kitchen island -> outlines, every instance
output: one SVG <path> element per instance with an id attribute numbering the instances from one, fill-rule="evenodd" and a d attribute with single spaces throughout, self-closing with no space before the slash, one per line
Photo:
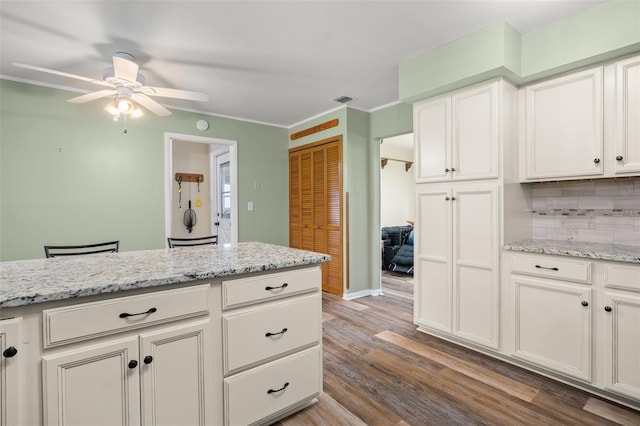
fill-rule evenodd
<path id="1" fill-rule="evenodd" d="M 261 243 L 242 243 L 229 246 L 203 246 L 0 263 L 0 341 L 2 353 L 2 412 L 7 424 L 192 424 L 205 425 L 270 423 L 311 403 L 322 390 L 320 263 L 330 259 L 327 255 Z"/>

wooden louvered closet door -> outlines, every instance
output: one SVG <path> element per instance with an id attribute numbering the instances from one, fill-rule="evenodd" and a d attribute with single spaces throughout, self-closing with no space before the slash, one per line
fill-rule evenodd
<path id="1" fill-rule="evenodd" d="M 342 221 L 342 138 L 338 137 L 290 150 L 289 167 L 289 235 L 291 247 L 329 254 L 333 257 L 330 262 L 323 263 L 322 279 L 324 291 L 342 295 L 343 291 Z"/>

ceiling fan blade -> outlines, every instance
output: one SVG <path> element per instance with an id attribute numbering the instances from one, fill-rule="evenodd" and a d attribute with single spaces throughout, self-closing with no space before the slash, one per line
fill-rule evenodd
<path id="1" fill-rule="evenodd" d="M 171 112 L 158 103 L 154 100 L 141 93 L 136 93 L 132 95 L 132 99 L 141 105 L 155 114 L 159 116 L 166 116 L 171 115 Z"/>
<path id="2" fill-rule="evenodd" d="M 114 74 L 116 78 L 120 79 L 125 80 L 132 83 L 136 83 L 137 79 L 138 72 L 139 66 L 134 62 L 125 58 L 118 56 L 113 57 L 114 70 Z"/>
<path id="3" fill-rule="evenodd" d="M 176 98 L 189 100 L 196 101 L 205 102 L 209 100 L 209 96 L 207 94 L 183 90 L 167 88 L 145 86 L 140 90 L 147 95 L 171 98 Z"/>
<path id="4" fill-rule="evenodd" d="M 107 90 L 102 90 L 75 97 L 67 100 L 67 102 L 74 103 L 83 103 L 113 95 L 117 94 L 117 90 L 105 89 Z"/>
<path id="5" fill-rule="evenodd" d="M 88 82 L 94 84 L 109 87 L 114 87 L 113 85 L 103 80 L 98 80 L 68 73 L 49 69 L 35 66 L 18 63 L 13 62 L 13 65 L 19 67 L 33 70 L 48 73 L 79 80 Z"/>

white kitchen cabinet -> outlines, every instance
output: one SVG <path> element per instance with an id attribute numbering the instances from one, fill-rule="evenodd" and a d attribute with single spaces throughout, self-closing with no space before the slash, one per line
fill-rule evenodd
<path id="1" fill-rule="evenodd" d="M 555 178 L 603 175 L 603 67 L 597 67 L 530 85 L 524 88 L 524 123 L 521 129 L 524 133 L 523 158 L 521 170 L 524 174 L 521 180 L 541 180 Z"/>
<path id="2" fill-rule="evenodd" d="M 604 365 L 604 373 L 605 387 L 612 391 L 640 401 L 640 296 L 629 293 L 621 293 L 605 292 L 603 300 L 604 323 L 603 344 L 605 350 Z"/>
<path id="3" fill-rule="evenodd" d="M 21 389 L 20 374 L 20 370 L 22 354 L 22 349 L 20 344 L 21 318 L 13 318 L 0 320 L 0 426 L 9 426 L 22 424 L 20 417 L 20 409 L 19 405 L 21 401 L 19 397 Z"/>
<path id="4" fill-rule="evenodd" d="M 415 159 L 417 164 L 416 183 L 445 181 L 487 179 L 499 177 L 499 168 L 502 113 L 502 104 L 501 97 L 503 86 L 508 84 L 500 79 L 451 93 L 443 96 L 414 104 Z"/>
<path id="5" fill-rule="evenodd" d="M 633 173 L 640 174 L 640 55 L 619 61 L 614 64 L 615 70 L 615 152 L 611 155 L 615 157 L 615 174 L 623 176 Z"/>
<path id="6" fill-rule="evenodd" d="M 322 298 L 320 292 L 322 281 L 322 270 L 317 267 L 308 268 L 222 281 L 223 296 L 222 335 L 224 386 L 224 425 L 268 424 L 312 402 L 322 391 Z"/>
<path id="7" fill-rule="evenodd" d="M 210 319 L 174 327 L 168 327 L 144 334 L 95 345 L 84 345 L 77 348 L 43 357 L 43 380 L 45 415 L 45 423 L 52 425 L 87 425 L 97 423 L 115 425 L 173 425 L 177 424 L 202 425 L 214 423 L 211 410 L 212 389 Z"/>
<path id="8" fill-rule="evenodd" d="M 591 307 L 591 289 L 587 286 L 556 281 L 512 276 L 513 298 L 515 325 L 515 349 L 513 355 L 516 357 L 587 382 L 591 381 L 592 370 L 591 361 L 591 344 L 592 340 L 591 325 L 592 318 Z"/>
<path id="9" fill-rule="evenodd" d="M 499 190 L 496 184 L 458 184 L 449 186 L 419 185 L 417 192 L 416 249 L 416 273 L 417 281 L 414 320 L 421 328 L 437 330 L 477 344 L 496 349 L 499 345 L 498 324 L 499 296 Z"/>

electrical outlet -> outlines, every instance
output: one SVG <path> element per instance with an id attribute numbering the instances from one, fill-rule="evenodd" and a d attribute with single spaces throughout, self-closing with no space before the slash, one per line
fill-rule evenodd
<path id="1" fill-rule="evenodd" d="M 253 202 L 249 201 L 251 202 L 248 202 L 248 207 L 247 205 L 248 211 L 253 211 Z"/>

